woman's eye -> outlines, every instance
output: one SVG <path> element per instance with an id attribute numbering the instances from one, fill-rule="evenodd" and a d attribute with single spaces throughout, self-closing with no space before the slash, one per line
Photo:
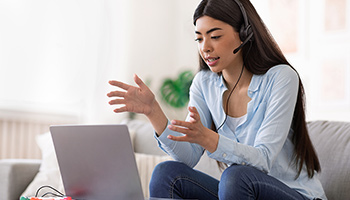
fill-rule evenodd
<path id="1" fill-rule="evenodd" d="M 195 41 L 198 42 L 202 41 L 202 38 L 196 38 Z"/>
<path id="2" fill-rule="evenodd" d="M 210 38 L 214 39 L 218 39 L 222 36 L 213 36 Z"/>

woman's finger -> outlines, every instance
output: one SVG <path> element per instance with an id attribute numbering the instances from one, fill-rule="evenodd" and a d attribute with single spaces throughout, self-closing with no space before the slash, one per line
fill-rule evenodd
<path id="1" fill-rule="evenodd" d="M 128 111 L 126 106 L 125 106 L 118 108 L 114 109 L 114 112 L 119 113 Z"/>
<path id="2" fill-rule="evenodd" d="M 178 136 L 168 135 L 167 138 L 172 140 L 175 141 L 186 142 L 190 142 L 189 138 L 186 136 Z"/>
<path id="3" fill-rule="evenodd" d="M 125 104 L 126 100 L 125 102 L 125 99 L 114 99 L 108 102 L 110 103 L 108 104 L 112 105 L 121 104 Z"/>
<path id="4" fill-rule="evenodd" d="M 109 81 L 109 84 L 120 88 L 126 90 L 128 90 L 131 86 L 132 88 L 132 86 L 119 81 L 118 81 L 113 80 Z"/>
<path id="5" fill-rule="evenodd" d="M 109 97 L 125 97 L 126 92 L 120 91 L 113 91 L 111 92 L 110 92 L 106 95 Z"/>
<path id="6" fill-rule="evenodd" d="M 190 122 L 178 120 L 171 120 L 171 124 L 174 125 L 189 128 L 187 129 L 191 129 L 193 124 Z"/>
<path id="7" fill-rule="evenodd" d="M 200 116 L 196 108 L 194 107 L 189 107 L 188 109 L 190 113 L 190 117 L 194 119 L 196 121 L 200 121 Z"/>
<path id="8" fill-rule="evenodd" d="M 197 109 L 193 106 L 189 106 L 188 109 L 190 112 L 197 113 L 198 115 L 198 113 Z"/>
<path id="9" fill-rule="evenodd" d="M 172 125 L 168 125 L 168 128 L 171 130 L 185 134 L 190 134 L 191 132 L 191 130 L 185 127 L 176 126 Z"/>
<path id="10" fill-rule="evenodd" d="M 142 78 L 139 78 L 135 73 L 134 76 L 134 81 L 141 89 L 148 88 L 145 83 L 140 79 Z"/>

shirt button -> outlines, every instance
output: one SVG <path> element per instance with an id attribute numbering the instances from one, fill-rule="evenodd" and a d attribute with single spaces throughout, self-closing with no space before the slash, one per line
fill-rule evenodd
<path id="1" fill-rule="evenodd" d="M 225 153 L 222 154 L 223 158 L 224 158 L 228 155 Z"/>
<path id="2" fill-rule="evenodd" d="M 242 165 L 246 165 L 246 163 L 244 162 L 241 163 Z"/>
<path id="3" fill-rule="evenodd" d="M 252 94 L 254 92 L 250 91 L 249 94 Z"/>

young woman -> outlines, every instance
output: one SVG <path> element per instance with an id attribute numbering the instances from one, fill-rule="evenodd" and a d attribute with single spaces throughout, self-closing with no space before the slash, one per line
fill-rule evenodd
<path id="1" fill-rule="evenodd" d="M 135 76 L 136 87 L 117 81 L 110 81 L 110 84 L 126 90 L 109 92 L 108 97 L 118 97 L 110 101 L 111 105 L 122 104 L 115 112 L 135 112 L 145 114 L 153 125 L 160 148 L 173 157 L 175 161 L 161 163 L 154 170 L 150 186 L 150 193 L 152 197 L 183 199 L 201 199 L 205 200 L 216 199 L 284 199 L 326 199 L 322 186 L 317 177 L 320 167 L 316 153 L 309 138 L 305 120 L 303 87 L 298 74 L 285 58 L 249 0 L 203 0 L 198 6 L 194 14 L 195 35 L 200 55 L 200 70 L 194 78 L 190 91 L 189 113 L 186 121 L 176 120 L 169 121 L 164 114 L 150 89 L 143 83 L 139 77 Z M 205 151 L 212 158 L 227 165 L 219 181 L 193 169 Z"/>

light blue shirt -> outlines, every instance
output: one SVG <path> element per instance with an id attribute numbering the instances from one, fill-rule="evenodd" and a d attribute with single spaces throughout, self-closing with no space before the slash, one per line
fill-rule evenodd
<path id="1" fill-rule="evenodd" d="M 300 176 L 296 179 L 297 171 L 295 166 L 292 161 L 294 148 L 292 141 L 293 130 L 291 129 L 291 125 L 298 92 L 299 82 L 297 73 L 290 67 L 286 65 L 277 65 L 262 75 L 253 75 L 248 90 L 248 95 L 251 99 L 247 107 L 247 115 L 245 121 L 236 128 L 235 135 L 226 123 L 219 129 L 219 140 L 217 148 L 215 152 L 211 153 L 207 151 L 209 157 L 230 165 L 235 164 L 250 165 L 276 178 L 307 197 L 311 199 L 316 198 L 326 199 L 322 186 L 316 172 L 314 177 L 310 179 L 307 174 L 306 169 L 302 170 Z M 195 77 L 190 89 L 190 99 L 189 106 L 193 106 L 197 108 L 203 125 L 210 129 L 212 120 L 217 128 L 225 120 L 225 113 L 223 109 L 223 94 L 227 89 L 224 83 L 223 77 L 216 74 L 210 71 L 199 71 Z M 161 148 L 176 160 L 180 161 L 193 168 L 198 162 L 204 151 L 200 145 L 186 142 L 176 142 L 167 138 L 168 135 L 181 136 L 182 133 L 174 132 L 167 128 L 160 137 L 156 137 Z"/>

